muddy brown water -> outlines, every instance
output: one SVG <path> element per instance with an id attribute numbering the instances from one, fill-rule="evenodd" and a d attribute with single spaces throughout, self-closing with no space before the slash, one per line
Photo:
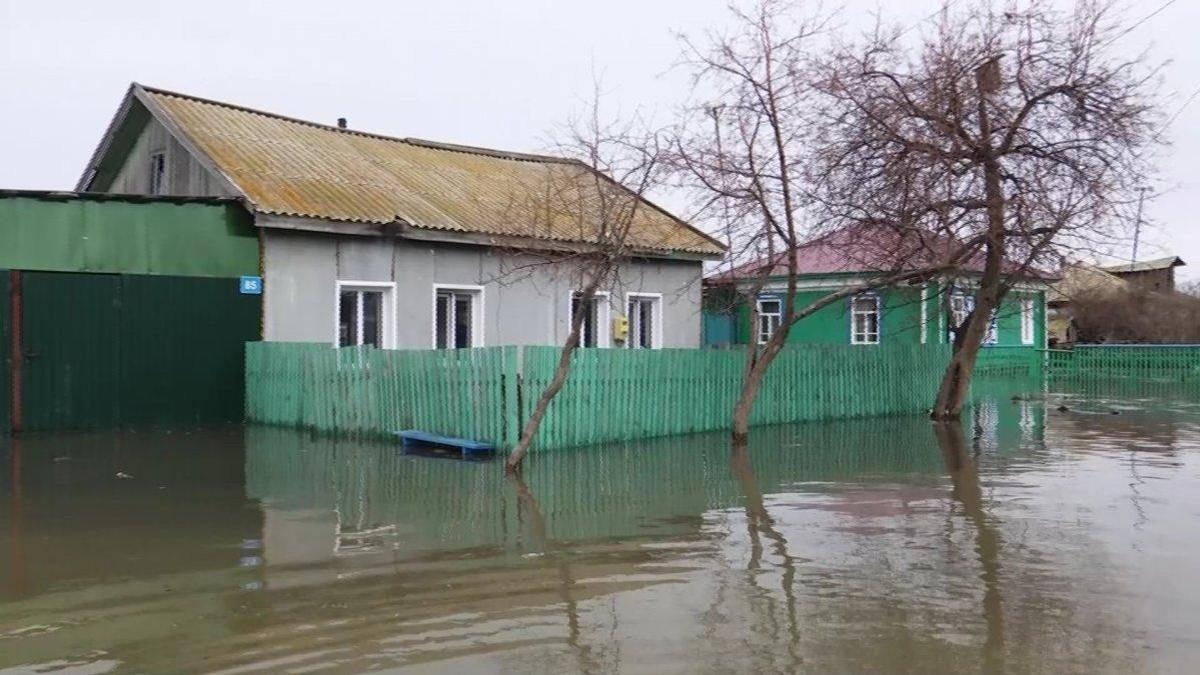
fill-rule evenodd
<path id="1" fill-rule="evenodd" d="M 29 437 L 0 450 L 0 673 L 340 672 L 383 671 L 471 673 L 979 672 L 1058 673 L 1195 672 L 1200 652 L 1200 392 L 1093 389 L 1014 401 L 1008 393 L 982 398 L 959 430 L 938 430 L 921 417 L 859 420 L 756 430 L 748 462 L 733 462 L 722 436 L 677 438 L 533 456 L 522 481 L 506 479 L 501 464 L 404 455 L 393 445 L 331 440 L 278 429 L 88 433 Z"/>

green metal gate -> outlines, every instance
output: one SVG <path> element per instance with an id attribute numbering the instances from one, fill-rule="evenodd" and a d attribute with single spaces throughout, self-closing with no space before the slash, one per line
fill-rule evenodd
<path id="1" fill-rule="evenodd" d="M 23 421 L 22 430 L 33 431 L 66 428 L 103 428 L 119 424 L 120 402 L 118 397 L 119 357 L 120 276 L 108 274 L 41 272 L 23 272 L 21 276 L 22 298 L 21 340 L 24 358 L 21 368 Z"/>
<path id="2" fill-rule="evenodd" d="M 237 279 L 221 278 L 21 271 L 19 318 L 10 309 L 9 275 L 5 272 L 0 303 L 0 334 L 6 358 L 11 352 L 13 324 L 19 326 L 20 362 L 17 369 L 0 359 L 0 431 L 8 431 L 10 411 L 20 410 L 20 431 L 35 431 L 133 426 L 192 425 L 241 421 L 244 407 L 243 374 L 244 343 L 259 339 L 260 296 L 240 295 Z M 21 396 L 15 407 L 9 395 L 14 376 Z"/>

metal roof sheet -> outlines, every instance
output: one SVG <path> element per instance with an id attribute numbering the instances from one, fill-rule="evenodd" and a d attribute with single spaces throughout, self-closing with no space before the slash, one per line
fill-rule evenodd
<path id="1" fill-rule="evenodd" d="M 958 254 L 960 244 L 945 235 L 933 233 L 901 233 L 889 227 L 865 225 L 853 225 L 838 229 L 801 244 L 793 251 L 800 276 L 815 276 L 849 274 L 876 274 L 933 267 L 941 264 Z M 785 276 L 787 272 L 787 253 L 778 253 L 771 257 L 763 258 L 708 276 L 707 281 L 716 283 L 763 277 Z M 1029 278 L 1048 279 L 1054 276 L 1036 269 L 1023 270 L 1022 266 L 1011 260 L 1005 263 L 1006 272 Z M 982 273 L 984 266 L 984 254 L 978 250 L 959 263 L 960 269 L 973 273 Z"/>
<path id="2" fill-rule="evenodd" d="M 584 164 L 570 160 L 387 137 L 312 123 L 157 89 L 143 88 L 145 93 L 245 196 L 256 211 L 271 214 L 382 224 L 402 221 L 411 227 L 452 232 L 531 238 L 564 242 L 595 242 L 598 218 L 581 217 L 579 205 L 601 201 L 596 175 Z M 629 246 L 641 250 L 719 255 L 725 250 L 720 243 L 644 200 L 626 238 Z M 547 194 L 557 195 L 561 208 L 551 206 Z"/>
<path id="3" fill-rule="evenodd" d="M 1141 261 L 1125 264 L 1106 266 L 1098 268 L 1113 274 L 1124 274 L 1169 269 L 1178 266 L 1183 266 L 1187 264 L 1180 258 L 1176 256 L 1169 256 L 1167 257 L 1145 261 Z"/>

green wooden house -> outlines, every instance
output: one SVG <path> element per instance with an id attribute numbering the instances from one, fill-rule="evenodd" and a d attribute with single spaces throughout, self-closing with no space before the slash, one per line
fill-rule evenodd
<path id="1" fill-rule="evenodd" d="M 945 274 L 869 291 L 822 308 L 795 324 L 789 337 L 790 343 L 859 345 L 865 348 L 881 344 L 944 344 L 953 341 L 953 333 L 973 307 L 973 294 L 983 261 L 971 259 L 955 274 Z M 786 258 L 778 257 L 758 260 L 706 277 L 704 284 L 704 343 L 711 347 L 766 342 L 780 324 L 787 287 Z M 797 266 L 802 273 L 798 281 L 797 312 L 837 290 L 860 285 L 874 277 L 923 264 L 916 261 L 929 255 L 918 256 L 892 233 L 876 229 L 858 228 L 841 230 L 801 246 L 795 252 Z M 1014 285 L 995 314 L 985 345 L 989 347 L 1022 348 L 1046 348 L 1046 278 L 1036 274 L 1021 273 L 1013 266 Z M 752 325 L 750 301 L 753 297 L 758 309 L 757 321 Z"/>

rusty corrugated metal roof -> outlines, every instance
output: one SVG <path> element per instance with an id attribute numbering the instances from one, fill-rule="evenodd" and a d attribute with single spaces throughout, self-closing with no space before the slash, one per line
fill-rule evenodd
<path id="1" fill-rule="evenodd" d="M 580 205 L 600 202 L 595 176 L 587 166 L 570 160 L 387 137 L 321 125 L 157 89 L 143 88 L 156 105 L 193 141 L 240 190 L 256 210 L 263 213 L 381 224 L 401 221 L 414 228 L 476 234 L 533 238 L 564 242 L 595 242 L 597 218 L 580 217 Z M 644 201 L 626 242 L 636 249 L 720 255 L 724 246 L 653 205 Z"/>
<path id="2" fill-rule="evenodd" d="M 851 225 L 830 232 L 801 244 L 793 250 L 799 275 L 873 274 L 935 267 L 960 254 L 961 243 L 945 235 L 931 232 L 899 232 L 887 226 Z M 751 261 L 736 267 L 709 275 L 707 281 L 717 283 L 764 277 L 786 276 L 788 267 L 786 253 L 778 253 L 773 256 Z M 1014 259 L 1005 263 L 1005 272 L 1033 279 L 1052 279 L 1052 274 L 1033 268 L 1026 269 Z M 982 251 L 976 251 L 957 264 L 963 271 L 982 274 L 985 260 Z"/>
<path id="3" fill-rule="evenodd" d="M 1170 269 L 1179 266 L 1185 266 L 1186 264 L 1179 256 L 1169 256 L 1167 257 L 1144 261 L 1139 261 L 1126 264 L 1113 265 L 1100 267 L 1099 269 L 1112 274 L 1126 274 Z"/>

